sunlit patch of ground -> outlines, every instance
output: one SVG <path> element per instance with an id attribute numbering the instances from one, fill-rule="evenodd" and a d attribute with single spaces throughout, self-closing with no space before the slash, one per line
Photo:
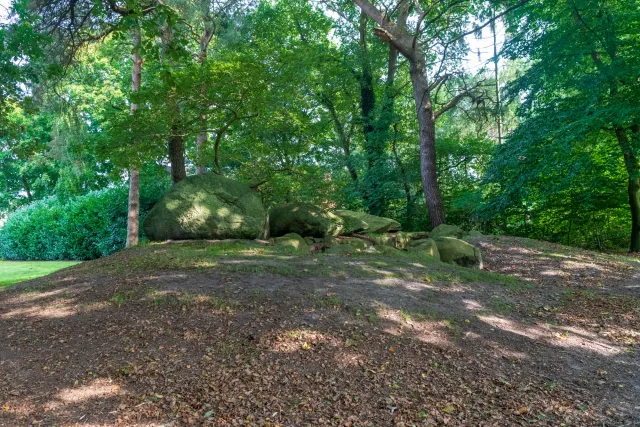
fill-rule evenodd
<path id="1" fill-rule="evenodd" d="M 0 288 L 24 281 L 47 275 L 59 270 L 78 264 L 78 262 L 70 261 L 0 261 Z"/>

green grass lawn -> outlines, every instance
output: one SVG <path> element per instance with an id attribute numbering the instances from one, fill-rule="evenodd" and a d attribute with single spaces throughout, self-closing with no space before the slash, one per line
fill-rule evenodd
<path id="1" fill-rule="evenodd" d="M 5 287 L 23 281 L 47 275 L 64 268 L 77 264 L 79 262 L 71 261 L 0 261 L 0 288 Z"/>

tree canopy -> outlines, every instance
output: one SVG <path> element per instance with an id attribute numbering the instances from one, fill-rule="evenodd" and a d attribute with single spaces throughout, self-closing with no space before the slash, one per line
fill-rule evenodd
<path id="1" fill-rule="evenodd" d="M 141 187 L 169 180 L 175 183 L 195 173 L 215 173 L 249 183 L 259 191 L 266 205 L 301 200 L 332 208 L 347 208 L 395 218 L 408 230 L 426 230 L 446 222 L 495 233 L 518 234 L 588 247 L 640 251 L 640 78 L 637 65 L 640 61 L 640 12 L 634 1 L 456 1 L 280 0 L 276 1 L 154 0 L 13 0 L 10 14 L 0 27 L 0 215 L 4 217 L 29 204 L 53 198 L 63 204 L 97 190 L 129 186 L 129 244 L 137 242 Z M 476 59 L 474 49 L 485 50 L 484 60 Z"/>

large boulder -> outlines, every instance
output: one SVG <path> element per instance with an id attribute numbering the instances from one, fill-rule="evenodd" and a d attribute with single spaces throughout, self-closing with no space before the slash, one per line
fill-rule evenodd
<path id="1" fill-rule="evenodd" d="M 442 224 L 431 230 L 430 237 L 434 239 L 442 237 L 452 237 L 460 239 L 465 235 L 464 229 L 454 225 Z"/>
<path id="2" fill-rule="evenodd" d="M 341 218 L 326 210 L 318 206 L 306 203 L 289 203 L 274 206 L 270 211 L 269 216 L 270 236 L 281 236 L 290 233 L 296 233 L 302 236 L 320 237 L 329 236 L 336 236 L 340 234 L 343 226 L 343 222 Z"/>
<path id="3" fill-rule="evenodd" d="M 260 196 L 247 185 L 215 174 L 201 174 L 187 177 L 172 187 L 149 212 L 143 223 L 144 232 L 149 239 L 155 241 L 201 239 L 225 239 L 229 238 L 246 239 L 255 239 L 262 233 L 265 221 L 265 212 Z"/>
<path id="4" fill-rule="evenodd" d="M 436 242 L 432 239 L 423 239 L 419 240 L 411 241 L 411 245 L 406 249 L 410 252 L 416 253 L 428 256 L 436 260 L 441 260 L 439 250 Z"/>
<path id="5" fill-rule="evenodd" d="M 379 235 L 370 235 L 369 237 L 375 246 L 387 246 L 399 249 L 405 249 L 413 245 L 416 245 L 417 240 L 423 240 L 427 238 L 429 234 L 425 232 L 399 232 L 395 233 L 390 233 Z"/>
<path id="6" fill-rule="evenodd" d="M 471 230 L 466 234 L 465 238 L 484 237 L 484 234 L 481 232 L 477 230 Z"/>
<path id="7" fill-rule="evenodd" d="M 464 241 L 450 237 L 442 237 L 434 239 L 439 253 L 441 261 L 449 263 L 454 263 L 464 267 L 483 268 L 481 253 L 479 249 L 472 245 Z"/>
<path id="8" fill-rule="evenodd" d="M 290 252 L 302 254 L 310 252 L 310 247 L 308 243 L 299 235 L 295 233 L 290 233 L 283 236 L 274 238 L 273 240 L 275 245 L 281 247 Z"/>
<path id="9" fill-rule="evenodd" d="M 352 234 L 360 232 L 364 232 L 374 234 L 379 234 L 398 231 L 401 229 L 401 224 L 393 219 L 371 215 L 361 212 L 346 210 L 338 210 L 334 213 L 344 220 L 344 227 L 341 234 Z"/>

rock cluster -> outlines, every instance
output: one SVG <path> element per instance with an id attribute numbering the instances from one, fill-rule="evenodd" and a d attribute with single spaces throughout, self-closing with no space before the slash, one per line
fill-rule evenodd
<path id="1" fill-rule="evenodd" d="M 271 238 L 271 243 L 280 247 L 286 252 L 297 254 L 316 252 L 347 255 L 362 252 L 393 254 L 403 251 L 422 257 L 472 268 L 482 268 L 482 257 L 479 249 L 461 239 L 468 236 L 481 234 L 474 230 L 468 233 L 458 226 L 442 224 L 430 232 L 402 232 L 400 223 L 392 219 L 349 210 L 339 210 L 331 211 L 312 204 L 299 202 L 276 205 L 269 212 L 268 219 L 259 194 L 245 184 L 213 174 L 202 174 L 188 177 L 172 187 L 152 209 L 144 220 L 144 231 L 148 238 L 155 241 L 205 239 L 255 239 L 268 234 Z"/>

